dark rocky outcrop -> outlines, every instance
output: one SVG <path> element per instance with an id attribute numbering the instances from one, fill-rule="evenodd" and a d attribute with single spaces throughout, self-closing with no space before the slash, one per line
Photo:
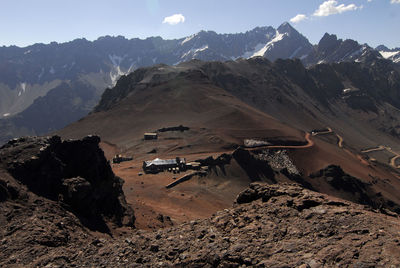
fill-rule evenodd
<path id="1" fill-rule="evenodd" d="M 344 172 L 340 166 L 332 165 L 310 175 L 311 183 L 317 181 L 321 184 L 329 184 L 333 189 L 331 192 L 332 195 L 337 196 L 356 203 L 367 205 L 375 209 L 382 209 L 383 211 L 390 210 L 397 213 L 400 213 L 400 205 L 395 203 L 392 201 L 385 198 L 380 194 L 373 190 L 372 185 L 363 181 Z"/>
<path id="2" fill-rule="evenodd" d="M 232 155 L 237 162 L 245 171 L 250 179 L 253 181 L 265 181 L 265 180 L 269 182 L 276 183 L 274 171 L 268 163 L 267 161 L 261 160 L 256 158 L 248 151 L 241 148 L 237 148 Z"/>
<path id="3" fill-rule="evenodd" d="M 38 195 L 54 201 L 59 201 L 80 218 L 85 225 L 93 229 L 108 230 L 104 222 L 110 220 L 119 226 L 125 225 L 134 226 L 134 218 L 132 209 L 127 204 L 122 189 L 123 180 L 114 175 L 111 168 L 99 146 L 100 138 L 96 136 L 88 136 L 81 140 L 62 140 L 57 135 L 49 138 L 30 137 L 11 140 L 0 149 L 0 165 L 6 170 L 17 180 L 26 186 L 28 190 Z M 0 188 L 1 199 L 7 198 L 12 194 L 3 181 Z"/>
<path id="4" fill-rule="evenodd" d="M 229 165 L 232 158 L 232 156 L 230 155 L 225 153 L 215 158 L 215 159 L 211 156 L 204 159 L 199 159 L 194 162 L 198 162 L 202 165 L 200 166 L 217 166 L 222 167 L 225 165 Z"/>

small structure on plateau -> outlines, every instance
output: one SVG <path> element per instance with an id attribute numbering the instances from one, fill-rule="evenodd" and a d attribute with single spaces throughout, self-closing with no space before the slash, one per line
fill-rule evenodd
<path id="1" fill-rule="evenodd" d="M 157 133 L 144 133 L 144 140 L 154 140 L 158 139 L 158 137 Z"/>
<path id="2" fill-rule="evenodd" d="M 120 163 L 125 161 L 129 161 L 133 160 L 133 157 L 125 157 L 120 154 L 118 154 L 114 156 L 112 160 L 113 163 Z"/>

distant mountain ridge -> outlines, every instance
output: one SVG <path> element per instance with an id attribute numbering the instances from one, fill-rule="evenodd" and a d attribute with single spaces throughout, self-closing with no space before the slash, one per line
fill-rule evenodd
<path id="1" fill-rule="evenodd" d="M 326 33 L 320 41 L 314 48 L 303 61 L 307 65 L 313 65 L 323 63 L 329 63 L 352 62 L 362 62 L 379 58 L 381 58 L 380 54 L 372 48 L 367 45 L 366 44 L 362 45 L 355 41 L 350 39 L 344 40 L 338 39 L 336 35 L 331 35 Z"/>
<path id="2" fill-rule="evenodd" d="M 376 48 L 376 50 L 386 59 L 388 59 L 396 63 L 400 63 L 400 47 L 395 48 L 391 49 L 383 45 L 381 45 Z"/>
<path id="3" fill-rule="evenodd" d="M 121 36 L 114 37 L 104 36 L 92 42 L 85 39 L 78 39 L 65 43 L 37 44 L 22 48 L 14 46 L 8 47 L 0 47 L 0 125 L 3 129 L 0 135 L 0 141 L 26 134 L 44 134 L 59 128 L 61 123 L 68 124 L 85 115 L 95 106 L 105 88 L 114 86 L 119 77 L 140 68 L 162 63 L 172 65 L 195 59 L 207 61 L 226 61 L 261 56 L 273 61 L 277 59 L 298 58 L 308 67 L 320 63 L 329 63 L 347 61 L 361 62 L 367 60 L 371 61 L 385 56 L 368 46 L 359 44 L 355 41 L 338 39 L 333 35 L 326 34 L 318 45 L 313 45 L 302 35 L 288 23 L 284 23 L 276 29 L 272 27 L 258 27 L 245 33 L 229 34 L 218 34 L 212 31 L 203 31 L 181 39 L 165 40 L 160 37 L 150 37 L 146 39 L 127 39 Z M 48 94 L 53 91 L 60 92 L 58 88 L 66 83 L 79 86 L 84 92 L 78 92 L 76 88 L 71 90 L 69 94 L 62 94 L 65 103 L 72 103 L 63 108 L 63 113 L 54 110 L 58 106 L 52 105 L 57 97 L 56 93 Z M 22 113 L 27 109 L 33 110 L 37 118 L 28 117 Z M 45 114 L 59 114 L 62 118 L 51 119 Z M 33 103 L 40 97 L 40 105 Z M 40 122 L 41 128 L 35 127 Z M 389 58 L 396 62 L 395 57 Z"/>

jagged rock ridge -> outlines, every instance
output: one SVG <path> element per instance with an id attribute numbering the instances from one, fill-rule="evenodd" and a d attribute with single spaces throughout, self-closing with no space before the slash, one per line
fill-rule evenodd
<path id="1" fill-rule="evenodd" d="M 127 204 L 122 189 L 122 180 L 114 175 L 109 164 L 105 158 L 103 152 L 99 147 L 100 138 L 96 136 L 89 136 L 81 140 L 74 140 L 62 141 L 57 135 L 50 138 L 43 138 L 29 137 L 12 140 L 0 148 L 0 165 L 18 182 L 26 186 L 28 190 L 39 196 L 59 202 L 81 219 L 82 223 L 90 228 L 107 231 L 106 221 L 111 221 L 120 226 L 133 226 L 134 222 L 133 210 Z M 4 201 L 18 199 L 23 190 L 18 191 L 16 187 L 4 187 L 7 183 L 3 180 L 1 197 Z"/>

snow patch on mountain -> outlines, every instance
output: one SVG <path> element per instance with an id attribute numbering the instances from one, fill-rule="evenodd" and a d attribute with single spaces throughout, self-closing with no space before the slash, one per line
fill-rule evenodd
<path id="1" fill-rule="evenodd" d="M 20 89 L 18 93 L 18 97 L 20 97 L 24 92 L 25 94 L 26 88 L 27 83 L 23 82 L 25 83 L 20 83 L 19 88 Z"/>
<path id="2" fill-rule="evenodd" d="M 181 43 L 181 45 L 183 45 L 191 40 L 195 37 L 197 36 L 197 34 L 193 34 L 193 35 L 186 37 Z"/>
<path id="3" fill-rule="evenodd" d="M 250 58 L 254 56 L 254 54 L 255 54 L 259 51 L 264 47 L 265 47 L 266 44 L 260 43 L 256 45 L 253 50 L 249 51 L 246 51 L 242 56 L 242 58 Z"/>
<path id="4" fill-rule="evenodd" d="M 282 40 L 283 40 L 284 37 L 287 36 L 287 33 L 282 33 L 284 34 L 279 33 L 279 31 L 276 31 L 275 37 L 270 41 L 262 48 L 253 54 L 251 57 L 262 56 L 264 56 L 265 53 L 270 50 L 275 46 L 275 44 Z"/>
<path id="5" fill-rule="evenodd" d="M 115 66 L 114 66 L 110 72 L 110 77 L 112 85 L 115 86 L 118 80 L 121 76 L 126 74 L 126 73 L 122 71 L 119 65 Z"/>
<path id="6" fill-rule="evenodd" d="M 23 91 L 24 93 L 26 90 L 26 83 L 21 83 L 21 88 Z"/>
<path id="7" fill-rule="evenodd" d="M 400 55 L 400 51 L 396 51 L 392 52 L 390 51 L 379 51 L 379 52 L 382 56 L 383 57 L 386 59 L 388 59 L 397 55 Z"/>
<path id="8" fill-rule="evenodd" d="M 185 58 L 189 56 L 195 57 L 198 53 L 206 50 L 209 48 L 208 45 L 205 45 L 199 48 L 193 48 L 188 51 L 181 56 L 181 60 L 183 58 Z"/>
<path id="9" fill-rule="evenodd" d="M 114 85 L 115 87 L 116 83 L 121 76 L 126 74 L 126 72 L 122 71 L 120 66 L 122 61 L 127 57 L 127 55 L 121 56 L 120 56 L 113 54 L 109 54 L 108 56 L 113 65 L 110 72 L 110 79 L 113 87 Z M 134 65 L 135 63 L 134 61 L 128 71 L 129 72 Z"/>

